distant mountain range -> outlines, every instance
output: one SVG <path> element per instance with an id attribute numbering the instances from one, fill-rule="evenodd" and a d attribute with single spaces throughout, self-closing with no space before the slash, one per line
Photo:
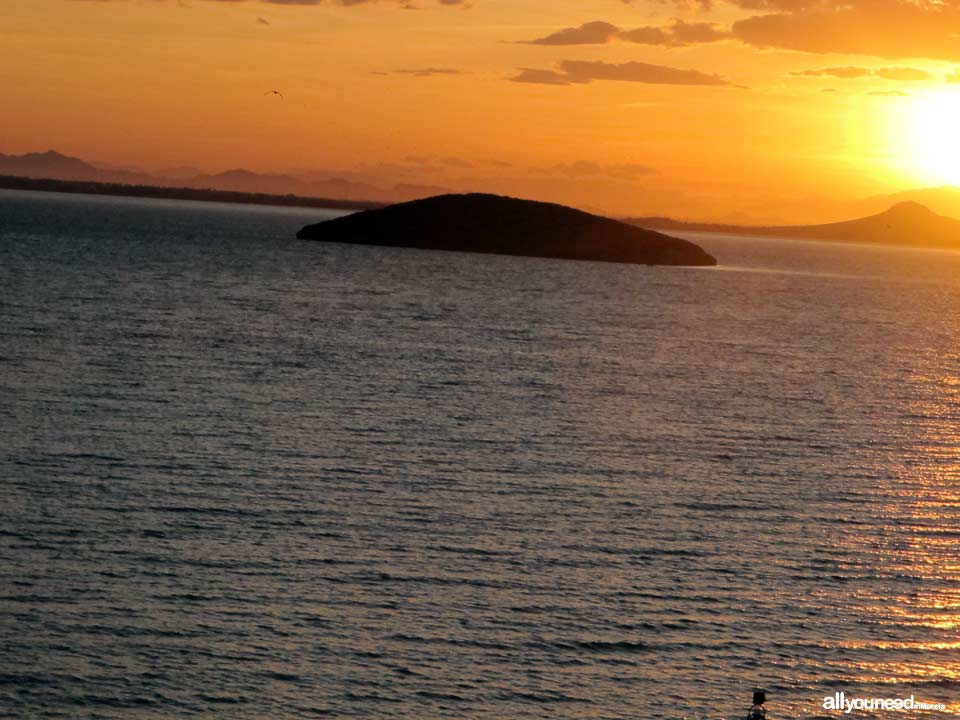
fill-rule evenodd
<path id="1" fill-rule="evenodd" d="M 0 154 L 0 175 L 32 178 L 164 187 L 182 187 L 256 194 L 285 195 L 392 203 L 432 196 L 449 192 L 447 188 L 403 183 L 387 187 L 335 177 L 324 179 L 308 179 L 286 174 L 259 174 L 242 168 L 215 174 L 207 174 L 192 168 L 171 168 L 157 173 L 95 165 L 86 161 L 51 150 L 43 153 L 30 153 L 20 156 Z"/>
<path id="2" fill-rule="evenodd" d="M 46 152 L 21 155 L 0 155 L 0 176 L 136 186 L 144 186 L 135 194 L 144 195 L 143 189 L 152 187 L 219 191 L 261 196 L 292 196 L 377 204 L 390 204 L 452 193 L 453 189 L 438 185 L 403 183 L 389 184 L 378 177 L 369 178 L 363 173 L 345 172 L 346 177 L 340 177 L 335 170 L 327 176 L 324 172 L 259 173 L 244 169 L 235 169 L 217 173 L 208 173 L 193 167 L 171 167 L 155 171 L 90 162 L 52 150 Z M 938 215 L 960 218 L 960 187 L 940 187 L 913 190 L 849 201 L 831 200 L 829 213 L 818 212 L 820 218 L 860 217 L 878 214 L 893 206 L 906 202 L 919 203 Z M 735 232 L 762 231 L 767 234 L 782 234 L 788 231 L 770 233 L 770 227 L 747 226 L 748 216 L 744 216 L 744 224 L 690 223 L 663 217 L 634 218 L 630 221 L 643 227 L 663 229 L 717 229 Z M 533 187 L 515 190 L 506 194 L 539 196 Z M 102 192 L 93 188 L 73 191 Z M 790 218 L 799 214 L 794 212 L 781 215 Z M 764 213 L 753 217 L 775 217 Z"/>
<path id="3" fill-rule="evenodd" d="M 960 220 L 942 216 L 915 201 L 900 202 L 881 213 L 867 217 L 848 221 L 818 225 L 796 226 L 743 226 L 707 223 L 691 223 L 656 217 L 628 219 L 629 223 L 648 229 L 680 231 L 698 231 L 851 242 L 866 242 L 886 244 L 960 249 Z"/>

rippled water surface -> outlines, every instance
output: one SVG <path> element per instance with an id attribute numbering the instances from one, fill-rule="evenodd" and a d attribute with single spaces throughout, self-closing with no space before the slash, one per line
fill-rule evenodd
<path id="1" fill-rule="evenodd" d="M 717 269 L 656 268 L 298 242 L 292 234 L 323 211 L 2 192 L 0 201 L 0 714 L 9 717 L 440 718 L 733 718 L 742 715 L 753 684 L 766 685 L 775 718 L 810 718 L 832 693 L 925 699 L 960 710 L 960 254 L 703 235 L 695 238 L 723 264 Z"/>

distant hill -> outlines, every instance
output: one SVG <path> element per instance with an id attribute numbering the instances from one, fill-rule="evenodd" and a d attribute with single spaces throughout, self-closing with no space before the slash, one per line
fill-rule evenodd
<path id="1" fill-rule="evenodd" d="M 865 218 L 828 224 L 801 226 L 742 226 L 706 223 L 688 223 L 660 217 L 631 218 L 626 221 L 643 228 L 679 231 L 694 231 L 757 235 L 806 239 L 817 239 L 850 242 L 858 242 L 960 249 L 960 220 L 942 216 L 915 202 L 901 202 L 881 213 Z"/>
<path id="2" fill-rule="evenodd" d="M 960 218 L 960 188 L 949 186 L 944 187 L 916 189 L 891 194 L 877 195 L 858 202 L 854 206 L 855 214 L 869 215 L 881 212 L 885 209 L 903 202 L 913 202 L 925 206 L 937 214 L 949 217 Z"/>
<path id="3" fill-rule="evenodd" d="M 97 169 L 81 160 L 68 157 L 54 151 L 50 151 L 43 153 L 30 153 L 20 156 L 0 154 L 0 173 L 5 175 L 30 176 L 41 174 L 48 176 L 70 176 L 77 179 L 86 179 L 79 176 L 96 173 Z"/>
<path id="4" fill-rule="evenodd" d="M 146 176 L 138 173 L 97 167 L 78 158 L 67 156 L 52 150 L 42 153 L 30 153 L 20 156 L 0 154 L 0 175 L 34 178 L 46 178 L 66 180 L 96 182 L 136 182 Z"/>
<path id="5" fill-rule="evenodd" d="M 694 243 L 560 205 L 487 194 L 451 194 L 394 205 L 382 209 L 366 211 L 305 227 L 296 236 L 301 239 L 396 247 L 655 265 L 716 265 L 716 259 Z"/>
<path id="6" fill-rule="evenodd" d="M 448 188 L 398 183 L 389 188 L 337 177 L 321 178 L 269 173 L 263 174 L 240 168 L 214 174 L 207 174 L 190 167 L 177 167 L 155 173 L 98 165 L 51 150 L 43 153 L 30 153 L 18 156 L 0 154 L 0 176 L 144 186 L 187 188 L 265 195 L 295 195 L 301 197 L 344 200 L 371 203 L 391 203 L 426 197 L 449 192 Z"/>

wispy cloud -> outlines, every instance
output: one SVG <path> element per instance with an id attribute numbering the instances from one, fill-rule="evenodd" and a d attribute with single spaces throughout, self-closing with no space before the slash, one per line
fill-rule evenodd
<path id="1" fill-rule="evenodd" d="M 425 67 L 421 68 L 407 68 L 394 70 L 392 73 L 380 73 L 383 74 L 392 74 L 409 75 L 417 77 L 450 76 L 463 74 L 463 71 L 455 68 L 433 67 Z"/>
<path id="2" fill-rule="evenodd" d="M 609 42 L 620 34 L 620 29 L 616 26 L 607 22 L 599 21 L 585 23 L 578 27 L 567 28 L 537 39 L 522 42 L 530 44 L 556 46 L 590 44 L 604 44 Z"/>
<path id="3" fill-rule="evenodd" d="M 792 76 L 813 77 L 831 77 L 845 79 L 853 79 L 865 77 L 877 77 L 885 79 L 901 81 L 921 81 L 933 79 L 933 75 L 925 70 L 908 67 L 893 67 L 871 68 L 852 66 L 790 72 Z"/>
<path id="4" fill-rule="evenodd" d="M 409 0 L 202 0 L 206 2 L 234 3 L 243 2 L 256 2 L 266 4 L 284 6 L 306 6 L 331 5 L 352 6 L 376 3 L 380 2 L 397 4 L 406 9 L 416 9 L 414 3 Z M 472 5 L 466 0 L 435 0 L 439 5 L 448 6 L 457 6 L 466 9 Z M 71 0 L 85 2 L 121 2 L 125 0 Z M 156 0 L 162 2 L 182 4 L 182 0 Z"/>
<path id="5" fill-rule="evenodd" d="M 624 30 L 610 23 L 601 21 L 588 22 L 576 27 L 566 28 L 540 38 L 524 42 L 528 44 L 556 46 L 591 44 L 606 44 L 616 39 L 632 43 L 673 47 L 680 47 L 691 44 L 714 42 L 728 38 L 731 34 L 712 23 L 689 23 L 679 19 L 667 26 L 647 26 L 629 30 Z"/>
<path id="6" fill-rule="evenodd" d="M 960 4 L 953 0 L 943 2 L 907 0 L 733 0 L 732 4 L 751 10 L 770 10 L 774 12 L 752 16 L 733 22 L 730 33 L 744 43 L 761 48 L 780 48 L 820 54 L 849 54 L 888 58 L 960 59 L 960 45 L 956 40 L 960 27 Z"/>
<path id="7" fill-rule="evenodd" d="M 640 62 L 610 63 L 602 61 L 563 60 L 558 65 L 556 70 L 524 68 L 510 80 L 517 82 L 556 85 L 584 84 L 600 80 L 632 82 L 654 84 L 713 86 L 728 86 L 732 84 L 720 75 Z"/>
<path id="8" fill-rule="evenodd" d="M 580 160 L 574 162 L 562 163 L 548 167 L 531 168 L 534 172 L 551 175 L 559 175 L 571 178 L 596 177 L 602 176 L 621 180 L 632 181 L 658 172 L 654 167 L 636 163 L 602 164 L 589 161 Z"/>

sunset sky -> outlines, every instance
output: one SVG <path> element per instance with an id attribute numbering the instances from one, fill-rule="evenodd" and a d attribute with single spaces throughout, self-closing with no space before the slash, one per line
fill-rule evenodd
<path id="1" fill-rule="evenodd" d="M 0 116 L 0 153 L 57 150 L 91 160 L 150 169 L 189 165 L 207 170 L 310 171 L 319 177 L 341 175 L 386 184 L 403 182 L 521 194 L 615 212 L 729 219 L 777 205 L 780 216 L 828 214 L 831 200 L 960 182 L 960 0 L 500 0 L 330 1 L 293 0 L 3 0 L 0 70 L 5 95 Z"/>

